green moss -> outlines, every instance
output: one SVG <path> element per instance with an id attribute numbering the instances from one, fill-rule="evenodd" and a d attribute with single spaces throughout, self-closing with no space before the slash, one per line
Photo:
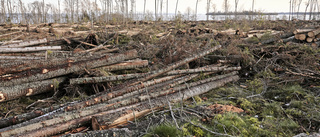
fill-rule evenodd
<path id="1" fill-rule="evenodd" d="M 252 80 L 247 80 L 246 83 L 247 87 L 248 85 L 248 90 L 253 92 L 255 94 L 260 94 L 264 89 L 263 84 L 261 80 L 262 79 L 254 79 Z"/>
<path id="2" fill-rule="evenodd" d="M 244 98 L 239 98 L 238 100 L 238 104 L 240 104 L 240 107 L 247 112 L 251 114 L 254 114 L 255 113 L 254 109 L 255 111 L 254 106 L 255 105 L 246 99 Z"/>
<path id="3" fill-rule="evenodd" d="M 249 42 L 248 43 L 258 44 L 260 42 L 258 38 L 256 37 L 251 37 L 245 41 Z"/>
<path id="4" fill-rule="evenodd" d="M 164 124 L 157 126 L 153 128 L 152 128 L 150 132 L 143 137 L 178 137 L 183 135 L 181 131 L 179 131 L 174 125 L 167 123 L 169 124 Z"/>
<path id="5" fill-rule="evenodd" d="M 258 119 L 253 117 L 245 116 L 240 116 L 236 113 L 227 113 L 223 114 L 219 114 L 213 119 L 213 123 L 220 123 L 216 125 L 216 128 L 217 132 L 221 133 L 225 133 L 226 131 L 229 135 L 242 136 L 260 136 L 266 133 L 260 126 L 260 123 Z"/>

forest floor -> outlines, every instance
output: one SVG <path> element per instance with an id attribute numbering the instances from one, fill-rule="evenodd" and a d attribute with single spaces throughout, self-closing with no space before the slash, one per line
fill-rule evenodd
<path id="1" fill-rule="evenodd" d="M 87 69 L 62 75 L 69 79 L 73 78 L 138 73 L 144 73 L 159 70 L 206 49 L 220 45 L 221 48 L 205 56 L 182 65 L 176 69 L 193 69 L 213 64 L 241 67 L 238 73 L 239 79 L 200 95 L 193 96 L 187 100 L 165 105 L 161 108 L 129 121 L 125 124 L 114 126 L 120 130 L 111 129 L 107 126 L 99 129 L 109 133 L 115 133 L 127 136 L 207 136 L 293 136 L 297 135 L 306 136 L 310 135 L 319 136 L 320 132 L 320 46 L 316 35 L 312 42 L 296 39 L 289 39 L 295 30 L 317 30 L 320 25 L 320 21 L 276 21 L 256 20 L 194 21 L 185 21 L 177 20 L 168 22 L 153 22 L 139 21 L 122 24 L 113 23 L 109 24 L 101 23 L 89 24 L 42 24 L 32 25 L 0 24 L 0 49 L 5 44 L 30 40 L 46 38 L 48 42 L 39 45 L 61 45 L 61 51 L 79 53 L 94 48 L 99 45 L 110 45 L 111 49 L 117 48 L 114 53 L 121 53 L 131 50 L 137 50 L 139 59 L 148 61 L 148 65 L 143 67 L 109 72 L 98 69 Z M 0 119 L 11 117 L 45 108 L 85 99 L 96 94 L 103 94 L 113 87 L 123 84 L 126 80 L 114 81 L 84 84 L 71 84 L 64 82 L 55 88 L 44 93 L 31 96 L 23 96 L 10 100 L 0 101 Z M 32 53 L 2 53 L 0 56 L 51 57 L 64 56 L 47 49 L 44 54 L 38 52 Z M 90 122 L 81 126 L 62 132 L 57 135 L 73 136 L 70 133 L 77 133 L 77 135 L 88 134 L 94 130 Z M 5 66 L 1 64 L 0 73 L 1 83 L 8 77 L 8 73 L 3 73 Z M 190 81 L 197 81 L 213 76 L 204 75 Z M 8 36 L 3 35 L 21 30 L 21 33 Z M 8 60 L 0 59 L 2 64 L 8 64 Z M 281 37 L 286 34 L 291 34 L 286 37 Z M 102 53 L 96 51 L 93 55 Z M 219 72 L 219 76 L 226 73 Z"/>

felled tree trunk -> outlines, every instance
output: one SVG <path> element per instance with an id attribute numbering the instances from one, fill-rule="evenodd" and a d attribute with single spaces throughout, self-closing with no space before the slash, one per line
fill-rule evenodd
<path id="1" fill-rule="evenodd" d="M 14 126 L 9 128 L 1 129 L 0 134 L 3 137 L 15 135 L 32 136 L 48 136 L 56 134 L 87 123 L 90 121 L 93 116 L 97 116 L 106 115 L 114 113 L 118 113 L 120 111 L 125 110 L 129 110 L 133 108 L 139 108 L 142 106 L 146 106 L 150 108 L 150 109 L 165 106 L 169 100 L 171 102 L 176 102 L 182 99 L 187 99 L 193 96 L 199 95 L 209 91 L 214 88 L 220 87 L 229 82 L 238 80 L 240 78 L 237 76 L 231 76 L 219 80 L 193 87 L 187 90 L 181 91 L 183 93 L 174 93 L 166 96 L 155 98 L 150 101 L 147 101 L 127 106 L 128 105 L 136 102 L 136 99 L 130 99 L 130 101 L 121 102 L 121 105 L 118 103 L 106 105 L 94 105 L 97 107 L 93 107 L 83 110 L 79 111 L 75 111 L 72 113 L 64 113 L 53 118 L 48 120 L 41 121 L 41 123 L 35 123 L 30 125 L 20 126 Z"/>
<path id="2" fill-rule="evenodd" d="M 24 96 L 29 96 L 46 92 L 58 87 L 60 83 L 64 82 L 67 79 L 64 77 L 60 78 L 46 80 L 22 84 L 20 84 L 8 87 L 0 87 L 0 102 L 2 102 L 18 98 Z"/>
<path id="3" fill-rule="evenodd" d="M 0 86 L 10 86 L 18 84 L 36 81 L 47 79 L 67 74 L 80 71 L 86 69 L 94 68 L 112 64 L 122 61 L 135 58 L 137 57 L 137 52 L 136 50 L 132 50 L 121 54 L 109 55 L 104 56 L 99 58 L 89 60 L 74 62 L 69 62 L 65 64 L 58 64 L 54 66 L 45 66 L 33 69 L 19 73 L 14 74 L 8 77 L 2 77 L 0 80 L 1 81 Z"/>
<path id="4" fill-rule="evenodd" d="M 18 43 L 10 44 L 2 46 L 0 46 L 0 48 L 14 48 L 25 47 L 39 44 L 43 44 L 48 42 L 46 38 L 44 38 L 45 39 L 32 40 Z"/>

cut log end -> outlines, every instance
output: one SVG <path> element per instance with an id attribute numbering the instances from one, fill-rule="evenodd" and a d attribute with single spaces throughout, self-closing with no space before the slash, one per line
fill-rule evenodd
<path id="1" fill-rule="evenodd" d="M 6 98 L 4 94 L 0 91 L 0 102 L 2 102 L 6 100 Z"/>
<path id="2" fill-rule="evenodd" d="M 29 88 L 27 93 L 26 96 L 29 96 L 33 94 L 33 89 Z"/>

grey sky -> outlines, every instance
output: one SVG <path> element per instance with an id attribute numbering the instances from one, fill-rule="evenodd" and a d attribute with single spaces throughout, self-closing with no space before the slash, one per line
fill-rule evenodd
<path id="1" fill-rule="evenodd" d="M 255 10 L 266 12 L 288 12 L 289 10 L 289 0 L 255 0 L 255 7 L 254 5 Z M 180 13 L 185 13 L 188 6 L 189 7 L 194 11 L 196 2 L 196 1 L 197 0 L 179 0 L 178 11 L 182 12 Z M 252 0 L 239 0 L 238 11 L 247 10 L 251 10 L 251 8 Z M 200 0 L 198 7 L 198 13 L 201 14 L 205 14 L 206 12 L 206 0 Z M 215 4 L 217 8 L 217 11 L 222 11 L 223 0 L 212 0 L 212 4 Z M 176 0 L 169 0 L 169 13 L 173 13 L 175 12 L 175 8 Z M 143 4 L 144 0 L 136 0 L 137 4 L 137 12 L 142 12 L 143 10 Z M 147 0 L 147 10 L 152 11 L 154 11 L 154 0 Z M 230 11 L 234 11 L 234 0 L 229 0 L 230 6 Z M 45 0 L 46 3 L 51 3 L 57 5 L 58 1 L 59 0 Z M 303 0 L 302 4 L 301 5 L 300 11 L 303 11 L 305 7 L 305 2 L 308 0 Z M 29 3 L 34 1 L 36 0 L 21 0 L 24 2 Z M 165 7 L 163 7 L 163 11 L 165 11 Z M 212 7 L 211 9 L 211 13 L 213 11 Z M 98 4 L 101 3 L 97 0 Z M 93 2 L 96 0 L 90 0 Z M 60 0 L 63 1 L 65 0 Z"/>

